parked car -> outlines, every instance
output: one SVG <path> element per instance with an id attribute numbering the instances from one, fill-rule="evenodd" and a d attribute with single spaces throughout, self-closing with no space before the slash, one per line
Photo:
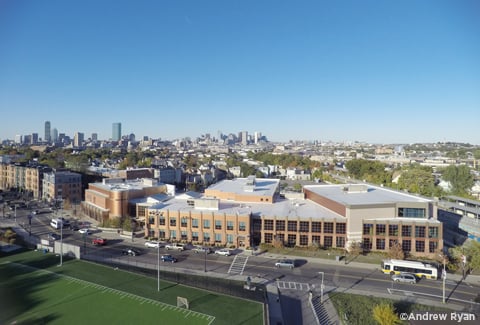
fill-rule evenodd
<path id="1" fill-rule="evenodd" d="M 60 235 L 59 235 L 55 233 L 49 233 L 47 236 L 48 240 L 53 241 L 57 240 L 61 238 Z"/>
<path id="2" fill-rule="evenodd" d="M 209 254 L 213 252 L 212 251 L 210 247 L 196 246 L 192 249 L 195 253 Z"/>
<path id="3" fill-rule="evenodd" d="M 92 240 L 92 244 L 95 245 L 106 245 L 107 243 L 107 239 L 103 238 L 96 238 Z"/>
<path id="4" fill-rule="evenodd" d="M 392 280 L 395 282 L 401 282 L 415 284 L 417 281 L 417 279 L 415 275 L 414 274 L 406 273 L 402 273 L 398 274 L 392 275 Z"/>
<path id="5" fill-rule="evenodd" d="M 162 262 L 167 262 L 176 263 L 177 261 L 177 259 L 171 255 L 167 254 L 169 255 L 162 255 L 160 259 L 161 259 Z"/>
<path id="6" fill-rule="evenodd" d="M 225 249 L 220 249 L 215 251 L 215 255 L 216 254 L 224 256 L 229 256 L 231 255 L 231 251 L 229 249 L 223 248 Z"/>
<path id="7" fill-rule="evenodd" d="M 78 230 L 79 232 L 80 233 L 88 235 L 92 234 L 92 231 L 88 228 L 82 228 Z"/>
<path id="8" fill-rule="evenodd" d="M 140 255 L 140 251 L 137 250 L 132 248 L 130 248 L 122 250 L 122 254 L 125 255 L 135 256 Z"/>
<path id="9" fill-rule="evenodd" d="M 295 261 L 291 259 L 281 259 L 276 262 L 275 265 L 276 268 L 285 267 L 292 269 L 295 267 Z"/>
<path id="10" fill-rule="evenodd" d="M 70 227 L 70 230 L 74 231 L 78 231 L 80 228 L 78 224 L 76 223 L 71 223 L 69 229 Z"/>
<path id="11" fill-rule="evenodd" d="M 151 248 L 159 248 L 164 246 L 161 242 L 155 241 L 146 241 L 145 244 L 146 247 Z"/>
<path id="12" fill-rule="evenodd" d="M 69 228 L 70 226 L 70 220 L 63 218 L 65 217 L 59 217 L 61 218 L 57 218 L 60 219 L 62 221 L 63 227 L 64 228 Z"/>
<path id="13" fill-rule="evenodd" d="M 177 250 L 181 251 L 185 250 L 185 245 L 180 243 L 170 243 L 165 246 L 165 248 L 168 250 Z"/>

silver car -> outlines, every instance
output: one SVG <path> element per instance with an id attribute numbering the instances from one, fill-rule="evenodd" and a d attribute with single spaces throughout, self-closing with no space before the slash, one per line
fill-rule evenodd
<path id="1" fill-rule="evenodd" d="M 415 284 L 417 281 L 417 279 L 415 275 L 414 274 L 404 273 L 400 273 L 402 274 L 398 274 L 392 275 L 392 280 L 395 282 L 401 282 Z"/>
<path id="2" fill-rule="evenodd" d="M 275 266 L 276 268 L 285 267 L 292 269 L 295 267 L 295 261 L 291 259 L 281 259 L 283 260 L 278 260 L 275 264 Z"/>

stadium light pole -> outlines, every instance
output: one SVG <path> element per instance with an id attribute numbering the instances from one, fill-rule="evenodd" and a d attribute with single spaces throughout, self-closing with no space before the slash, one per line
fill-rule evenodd
<path id="1" fill-rule="evenodd" d="M 62 218 L 61 227 L 61 239 L 60 244 L 61 242 L 60 253 L 60 265 L 58 266 L 62 266 L 63 262 L 63 220 Z"/>
<path id="2" fill-rule="evenodd" d="M 323 271 L 319 271 L 321 272 L 317 272 L 322 275 L 321 286 L 321 298 L 320 302 L 323 303 L 323 299 L 324 283 L 324 273 Z"/>
<path id="3" fill-rule="evenodd" d="M 443 259 L 443 263 L 442 278 L 443 282 L 442 286 L 443 288 L 442 303 L 446 304 L 445 303 L 446 301 L 445 294 L 446 276 L 446 262 L 445 255 L 443 254 L 438 255 Z"/>

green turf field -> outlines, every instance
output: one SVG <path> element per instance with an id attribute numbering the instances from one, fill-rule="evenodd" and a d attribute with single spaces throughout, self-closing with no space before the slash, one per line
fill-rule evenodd
<path id="1" fill-rule="evenodd" d="M 161 291 L 157 292 L 157 280 L 143 276 L 77 260 L 68 260 L 58 267 L 58 257 L 52 254 L 43 254 L 39 252 L 27 252 L 0 258 L 0 324 L 9 324 L 15 321 L 19 324 L 191 324 L 207 325 L 228 324 L 263 324 L 263 309 L 261 304 L 182 286 L 161 281 Z M 190 309 L 176 307 L 177 296 L 187 297 Z"/>

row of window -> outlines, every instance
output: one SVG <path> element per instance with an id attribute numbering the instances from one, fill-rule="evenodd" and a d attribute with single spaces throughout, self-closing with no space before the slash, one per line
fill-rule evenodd
<path id="1" fill-rule="evenodd" d="M 222 230 L 223 225 L 221 220 L 215 220 L 214 225 L 214 230 Z M 209 229 L 213 226 L 211 220 L 203 220 L 203 229 Z M 235 228 L 234 221 L 226 221 L 226 230 L 234 230 Z M 199 219 L 195 219 L 191 218 L 191 228 L 199 228 Z M 239 221 L 238 226 L 238 231 L 246 231 L 246 222 Z M 169 223 L 170 227 L 177 227 L 177 218 L 173 217 L 169 219 Z M 180 227 L 188 227 L 188 218 L 180 218 Z M 159 226 L 166 226 L 166 219 L 163 217 L 159 217 Z M 149 224 L 155 224 L 155 217 L 149 217 Z"/>
<path id="2" fill-rule="evenodd" d="M 419 238 L 423 238 L 427 237 L 427 227 L 428 229 L 428 238 L 438 238 L 439 232 L 438 227 L 417 226 L 407 225 L 401 225 L 401 229 L 399 225 L 388 225 L 388 236 L 399 236 L 399 228 L 401 231 L 401 237 L 412 237 L 413 229 L 415 232 L 415 237 Z M 386 236 L 387 232 L 387 225 L 383 224 L 363 224 L 363 235 L 369 235 Z"/>
<path id="3" fill-rule="evenodd" d="M 158 233 L 158 238 L 161 240 L 169 239 L 170 240 L 188 240 L 188 235 L 187 231 L 182 231 L 178 232 L 175 230 L 170 230 L 168 233 L 166 230 L 160 229 Z M 192 232 L 191 240 L 195 242 L 201 241 L 206 242 L 210 242 L 213 237 L 216 243 L 223 243 L 223 238 L 222 234 L 218 233 L 214 233 L 212 238 L 211 233 L 207 232 L 200 233 L 198 232 Z M 228 244 L 234 244 L 234 235 L 230 234 L 226 234 L 225 239 Z M 156 234 L 154 229 L 150 229 L 150 236 L 155 238 Z M 202 235 L 202 238 L 199 236 Z"/>
<path id="4" fill-rule="evenodd" d="M 425 240 L 415 240 L 415 252 L 424 253 L 426 249 Z M 376 250 L 383 250 L 387 249 L 386 244 L 386 240 L 382 238 L 377 238 L 375 243 L 376 245 Z M 402 250 L 408 252 L 412 252 L 412 240 L 402 240 Z M 371 251 L 373 242 L 368 236 L 363 239 L 363 248 Z M 430 241 L 428 247 L 429 253 L 433 253 L 437 252 L 438 246 L 438 241 Z M 392 247 L 399 241 L 390 238 L 388 247 Z"/>
<path id="5" fill-rule="evenodd" d="M 264 242 L 269 245 L 275 241 L 280 241 L 290 246 L 297 245 L 297 234 L 287 234 L 286 236 L 283 234 L 278 235 L 274 235 L 271 233 L 264 233 Z M 343 236 L 335 236 L 335 247 L 341 248 L 345 247 L 346 238 Z M 309 246 L 309 235 L 299 235 L 298 237 L 299 241 L 298 245 L 303 246 Z M 323 236 L 323 247 L 333 247 L 333 236 Z M 321 236 L 312 235 L 312 244 L 317 245 L 321 245 Z"/>
<path id="6" fill-rule="evenodd" d="M 317 233 L 322 233 L 322 227 L 323 229 L 323 233 L 327 233 L 346 234 L 346 223 L 322 222 L 296 221 L 274 220 L 264 220 L 263 226 L 263 230 L 268 231 L 273 231 L 275 225 L 275 230 L 278 231 L 301 232 L 310 233 L 308 232 Z"/>

